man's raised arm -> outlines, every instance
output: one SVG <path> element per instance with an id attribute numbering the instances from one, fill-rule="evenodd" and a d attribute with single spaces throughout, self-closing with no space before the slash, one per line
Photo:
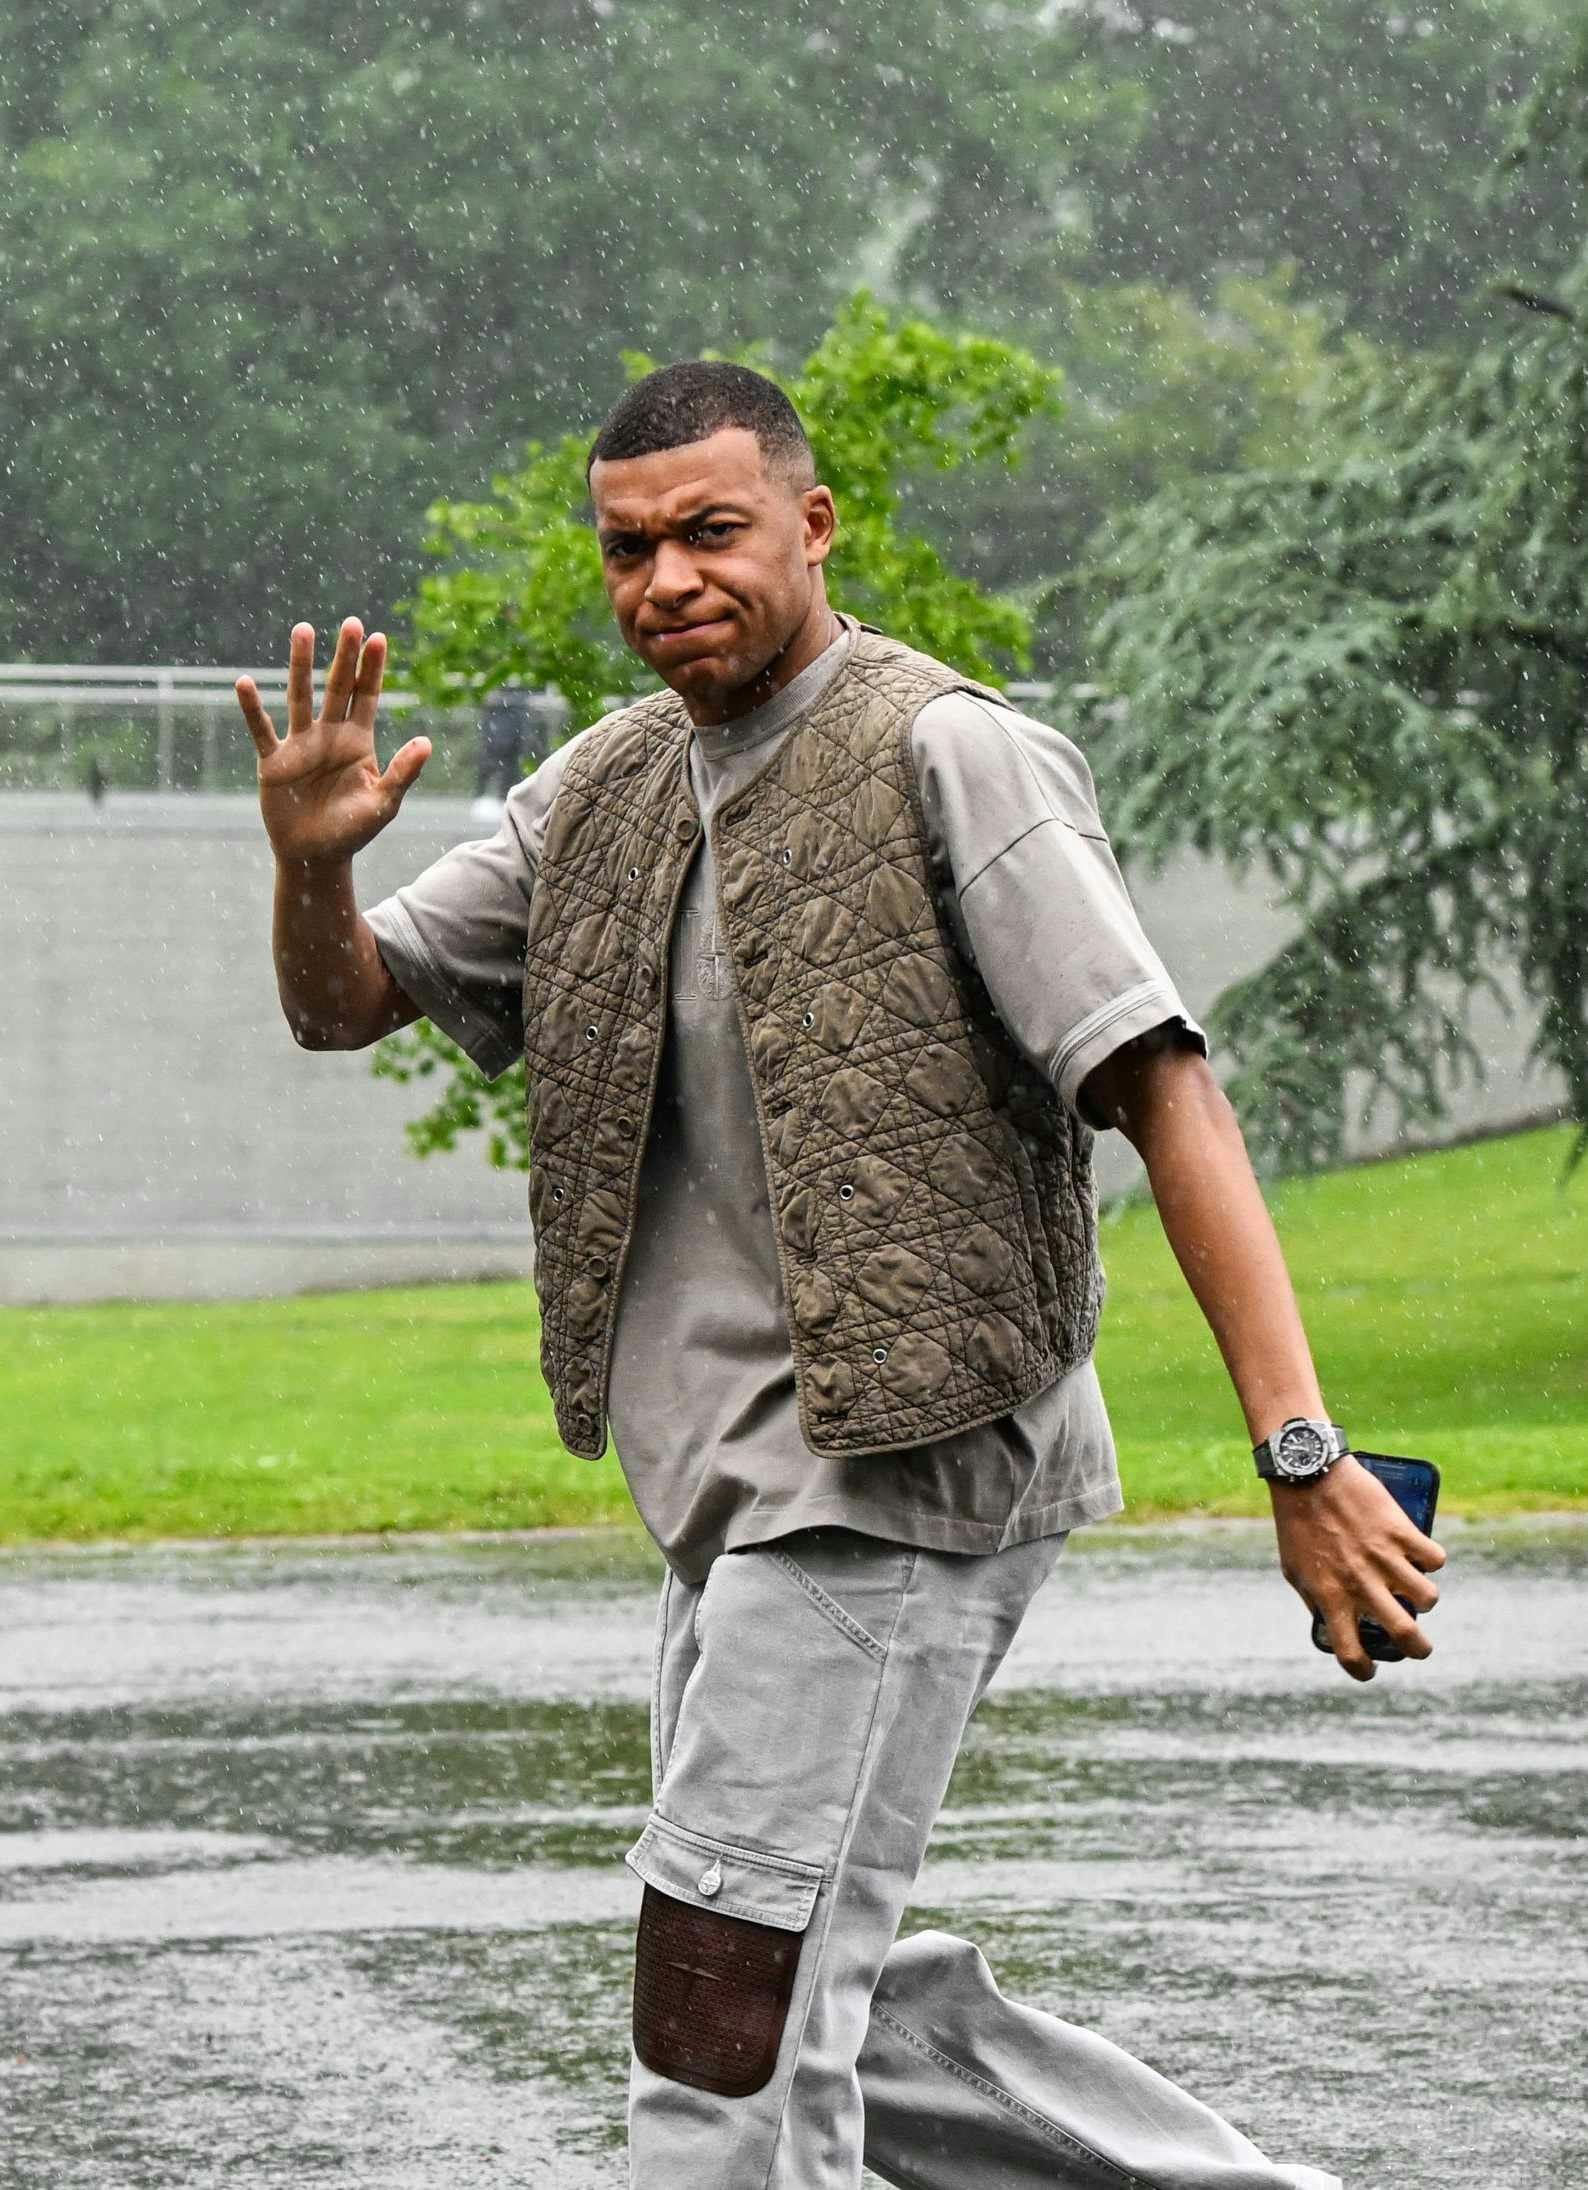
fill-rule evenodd
<path id="1" fill-rule="evenodd" d="M 381 633 L 365 639 L 358 619 L 342 623 L 318 714 L 313 701 L 314 630 L 307 622 L 294 625 L 290 640 L 287 736 L 279 738 L 250 677 L 237 679 L 237 696 L 256 748 L 261 812 L 277 861 L 273 933 L 274 960 L 283 1012 L 299 1045 L 315 1049 L 362 1047 L 417 1019 L 421 1011 L 393 980 L 356 905 L 352 875 L 352 857 L 391 820 L 431 752 L 428 738 L 410 740 L 381 772 L 376 756 L 374 730 L 387 646 Z"/>

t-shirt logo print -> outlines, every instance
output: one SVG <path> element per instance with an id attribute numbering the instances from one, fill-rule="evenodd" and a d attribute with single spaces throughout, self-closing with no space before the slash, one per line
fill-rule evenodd
<path id="1" fill-rule="evenodd" d="M 702 911 L 684 908 L 679 918 L 682 931 L 676 989 L 679 997 L 712 1001 L 730 1001 L 734 988 L 731 960 L 722 938 L 715 907 Z"/>

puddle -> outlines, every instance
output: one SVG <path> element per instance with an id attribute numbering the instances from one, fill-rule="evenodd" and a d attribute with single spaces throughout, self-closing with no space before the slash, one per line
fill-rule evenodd
<path id="1" fill-rule="evenodd" d="M 620 1860 L 649 1804 L 646 1705 L 655 1563 L 642 1542 L 607 1539 L 29 1554 L 0 1556 L 0 2093 L 7 2190 L 166 2190 L 179 2183 L 619 2189 L 633 1885 Z M 1098 2029 L 1215 2102 L 1268 2149 L 1339 2170 L 1352 2190 L 1564 2190 L 1588 2179 L 1580 2079 L 1588 2021 L 1582 1833 L 1588 1809 L 1588 1531 L 1459 1531 L 1428 1665 L 1387 1669 L 1360 1691 L 1314 1651 L 1260 1529 L 1078 1538 L 1041 1598 L 969 1736 L 906 1928 L 943 1924 L 982 1944 L 1007 1991 Z"/>

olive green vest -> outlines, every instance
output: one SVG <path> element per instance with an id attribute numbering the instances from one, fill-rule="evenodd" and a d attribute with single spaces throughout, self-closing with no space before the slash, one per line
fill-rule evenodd
<path id="1" fill-rule="evenodd" d="M 1014 1047 L 976 974 L 939 924 L 909 734 L 931 698 L 977 687 L 944 665 L 861 626 L 844 667 L 758 774 L 714 812 L 712 829 L 720 926 L 732 964 L 763 1149 L 805 1441 L 835 1457 L 912 1446 L 1005 1414 L 1091 1353 L 1103 1297 L 1089 1131 Z M 604 1451 L 611 1340 L 667 1020 L 665 986 L 677 901 L 702 828 L 686 766 L 691 727 L 681 701 L 669 691 L 615 713 L 581 742 L 552 805 L 528 920 L 524 1007 L 536 1284 L 542 1312 L 542 1364 L 564 1443 L 592 1459 Z"/>

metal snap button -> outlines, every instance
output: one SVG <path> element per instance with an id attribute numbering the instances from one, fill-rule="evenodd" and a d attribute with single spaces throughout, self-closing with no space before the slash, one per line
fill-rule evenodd
<path id="1" fill-rule="evenodd" d="M 589 1274 L 598 1281 L 603 1280 L 608 1275 L 609 1265 L 606 1258 L 598 1255 L 589 1259 L 587 1266 Z"/>
<path id="2" fill-rule="evenodd" d="M 687 815 L 679 815 L 676 825 L 679 835 L 687 838 L 694 834 L 696 825 L 694 818 Z"/>
<path id="3" fill-rule="evenodd" d="M 888 1356 L 888 1349 L 883 1346 L 878 1346 L 873 1349 L 873 1360 L 879 1363 L 885 1362 Z"/>
<path id="4" fill-rule="evenodd" d="M 697 1883 L 697 1890 L 708 1898 L 713 1897 L 720 1892 L 723 1882 L 722 1872 L 719 1863 L 715 1863 L 702 1874 Z"/>
<path id="5" fill-rule="evenodd" d="M 621 1134 L 628 1136 L 634 1133 L 634 1121 L 626 1116 L 620 1116 L 616 1121 L 617 1128 Z"/>

